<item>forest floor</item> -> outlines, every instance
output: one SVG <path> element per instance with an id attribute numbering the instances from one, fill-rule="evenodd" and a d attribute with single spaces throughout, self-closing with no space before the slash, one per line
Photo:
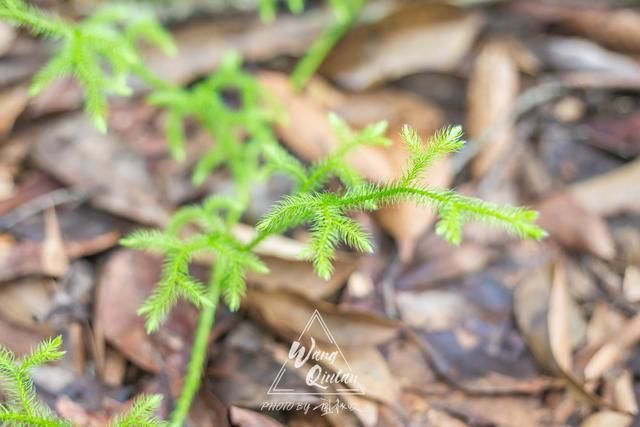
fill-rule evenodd
<path id="1" fill-rule="evenodd" d="M 287 73 L 332 18 L 318 3 L 297 17 L 283 12 L 273 24 L 262 24 L 254 11 L 241 11 L 213 2 L 195 0 L 161 8 L 178 45 L 177 57 L 168 58 L 150 49 L 146 59 L 152 70 L 174 83 L 189 84 L 215 70 L 225 52 L 234 50 L 283 107 L 287 120 L 276 129 L 282 144 L 303 161 L 318 160 L 336 142 L 326 114 L 333 110 L 355 128 L 387 119 L 393 146 L 366 150 L 351 158 L 353 166 L 369 180 L 398 177 L 407 155 L 398 135 L 403 124 L 410 124 L 425 139 L 446 124 L 463 124 L 468 144 L 462 151 L 435 165 L 425 182 L 496 202 L 530 206 L 541 213 L 539 222 L 550 234 L 543 242 L 522 241 L 474 224 L 466 228 L 463 244 L 451 247 L 433 232 L 434 213 L 409 203 L 356 217 L 372 234 L 376 249 L 373 254 L 340 253 L 331 280 L 317 279 L 310 264 L 296 258 L 308 234 L 302 229 L 258 248 L 271 273 L 249 277 L 249 289 L 239 312 L 220 311 L 211 335 L 205 380 L 191 413 L 191 427 L 326 426 L 571 426 L 598 427 L 639 425 L 640 352 L 640 9 L 621 9 L 616 1 L 533 1 L 469 2 L 371 1 L 358 22 L 336 46 L 306 89 L 297 93 L 289 86 Z M 179 206 L 228 190 L 231 179 L 223 170 L 194 188 L 189 171 L 211 141 L 200 132 L 188 132 L 187 161 L 178 164 L 168 156 L 163 128 L 166 116 L 139 96 L 111 100 L 108 134 L 99 134 L 82 114 L 80 93 L 71 81 L 60 81 L 33 99 L 27 93 L 30 78 L 49 56 L 51 45 L 0 23 L 0 344 L 22 355 L 45 337 L 62 333 L 67 354 L 61 363 L 36 369 L 33 376 L 42 400 L 79 425 L 101 426 L 139 391 L 165 395 L 161 414 L 167 415 L 181 385 L 197 319 L 196 309 L 183 302 L 156 334 L 148 336 L 136 311 L 155 286 L 162 264 L 156 257 L 119 247 L 119 239 L 131 229 L 161 224 Z M 326 347 L 338 346 L 341 356 L 334 367 L 355 374 L 363 393 L 336 396 L 345 407 L 328 407 L 287 361 L 290 345 L 317 318 L 309 333 Z M 255 220 L 289 190 L 287 180 L 274 179 L 256 188 L 243 233 L 250 232 Z M 43 2 L 74 18 L 88 7 L 85 1 Z M 273 394 L 273 387 L 296 390 L 294 396 Z"/>

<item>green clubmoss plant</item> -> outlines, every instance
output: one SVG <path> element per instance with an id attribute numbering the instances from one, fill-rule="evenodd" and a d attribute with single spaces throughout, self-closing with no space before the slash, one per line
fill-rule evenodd
<path id="1" fill-rule="evenodd" d="M 126 79 L 132 74 L 147 76 L 151 74 L 143 65 L 136 43 L 142 39 L 160 47 L 168 53 L 173 53 L 176 49 L 170 36 L 145 8 L 139 5 L 108 5 L 89 17 L 77 23 L 72 23 L 42 12 L 20 0 L 0 0 L 0 19 L 27 29 L 34 34 L 59 41 L 57 50 L 50 60 L 34 77 L 30 90 L 31 95 L 38 94 L 53 81 L 65 76 L 73 76 L 83 91 L 85 99 L 85 111 L 97 128 L 102 132 L 106 131 L 107 96 L 113 94 L 125 96 L 131 93 Z"/>
<path id="2" fill-rule="evenodd" d="M 168 425 L 172 427 L 182 427 L 199 387 L 207 352 L 208 338 L 221 299 L 232 310 L 238 309 L 246 288 L 246 277 L 249 272 L 265 273 L 267 269 L 256 253 L 256 248 L 265 238 L 307 225 L 311 238 L 301 257 L 309 260 L 320 277 L 327 279 L 331 276 L 336 250 L 342 246 L 361 252 L 371 252 L 373 248 L 366 230 L 349 215 L 356 211 L 374 211 L 382 207 L 408 201 L 434 207 L 440 216 L 435 231 L 453 245 L 461 242 L 463 226 L 473 219 L 500 227 L 522 238 L 541 239 L 545 232 L 534 224 L 537 213 L 528 209 L 493 204 L 460 195 L 450 190 L 424 187 L 420 178 L 437 158 L 460 149 L 463 144 L 461 127 L 452 127 L 439 131 L 425 145 L 411 128 L 405 127 L 401 134 L 410 154 L 404 173 L 396 181 L 368 183 L 347 162 L 348 155 L 363 145 L 386 145 L 386 123 L 380 121 L 356 132 L 336 115 L 330 115 L 330 121 L 340 143 L 338 149 L 313 164 L 302 163 L 280 145 L 273 131 L 273 124 L 282 113 L 253 76 L 242 69 L 240 57 L 227 55 L 218 70 L 189 88 L 178 87 L 155 76 L 145 67 L 135 45 L 135 41 L 144 37 L 171 52 L 173 44 L 167 33 L 147 14 L 137 14 L 124 6 L 110 6 L 78 23 L 70 23 L 36 10 L 20 0 L 0 0 L 0 19 L 25 27 L 36 34 L 60 39 L 60 49 L 34 79 L 33 92 L 38 92 L 60 75 L 72 74 L 85 92 L 87 114 L 100 130 L 106 130 L 106 97 L 112 93 L 128 95 L 127 75 L 137 75 L 150 86 L 149 102 L 166 111 L 166 133 L 170 152 L 179 161 L 186 158 L 184 120 L 192 117 L 215 141 L 194 168 L 193 182 L 201 184 L 212 171 L 225 167 L 235 186 L 231 196 L 214 195 L 197 204 L 178 209 L 163 230 L 138 230 L 121 240 L 122 245 L 163 255 L 164 263 L 161 278 L 154 292 L 138 311 L 146 319 L 147 333 L 155 332 L 179 299 L 184 298 L 199 308 L 200 315 L 184 384 Z M 4 420 L 12 425 L 61 426 L 67 424 L 37 405 L 26 371 L 36 363 L 28 358 L 19 363 L 4 351 L 1 370 L 3 377 L 11 379 L 10 404 L 3 408 Z M 275 174 L 288 176 L 293 184 L 293 192 L 277 203 L 257 223 L 254 237 L 248 242 L 239 240 L 233 231 L 247 209 L 252 185 Z M 292 81 L 299 86 L 305 83 L 332 47 L 356 18 L 365 0 L 336 1 L 329 1 L 338 16 L 338 23 L 316 42 L 294 71 Z M 150 417 L 158 398 L 144 397 L 129 412 L 114 421 L 116 426 L 161 426 L 162 422 Z M 58 357 L 59 339 L 44 343 L 35 353 L 38 364 Z M 190 267 L 194 261 L 207 261 L 211 266 L 206 284 L 191 275 Z M 275 1 L 264 1 L 261 11 L 263 18 L 275 15 Z M 288 5 L 295 13 L 303 7 L 302 0 L 288 0 Z"/>
<path id="3" fill-rule="evenodd" d="M 61 351 L 62 341 L 60 336 L 52 339 L 44 341 L 29 354 L 21 359 L 17 359 L 14 354 L 5 348 L 0 346 L 0 387 L 6 399 L 6 403 L 0 406 L 0 425 L 10 427 L 72 427 L 72 423 L 60 418 L 46 406 L 37 400 L 36 393 L 30 375 L 31 370 L 46 363 L 52 362 L 61 358 L 65 353 Z M 163 427 L 167 424 L 153 415 L 161 403 L 161 396 L 155 395 L 139 395 L 129 409 L 109 423 L 109 427 Z"/>

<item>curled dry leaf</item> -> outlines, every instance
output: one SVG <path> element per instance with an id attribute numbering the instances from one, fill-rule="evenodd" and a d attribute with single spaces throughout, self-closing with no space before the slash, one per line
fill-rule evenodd
<path id="1" fill-rule="evenodd" d="M 422 4 L 418 3 L 406 6 L 378 21 L 355 28 L 338 44 L 326 60 L 321 70 L 342 86 L 351 90 L 363 90 L 381 82 L 421 71 L 452 71 L 467 53 L 483 24 L 482 18 L 474 13 L 468 13 L 454 7 L 434 3 Z"/>
<path id="2" fill-rule="evenodd" d="M 235 406 L 231 406 L 229 410 L 229 415 L 232 425 L 236 427 L 282 427 L 282 425 L 272 418 L 266 416 L 257 412 Z"/>
<path id="3" fill-rule="evenodd" d="M 338 251 L 334 264 L 334 272 L 329 280 L 324 280 L 318 277 L 309 263 L 299 258 L 305 247 L 305 243 L 282 236 L 270 236 L 254 249 L 258 253 L 269 269 L 269 273 L 248 273 L 248 281 L 266 290 L 273 291 L 281 289 L 296 292 L 306 296 L 311 299 L 325 298 L 335 293 L 345 282 L 356 266 L 355 258 Z M 235 236 L 242 242 L 249 242 L 255 234 L 255 228 L 239 223 L 234 229 Z"/>
<path id="4" fill-rule="evenodd" d="M 398 333 L 398 324 L 392 321 L 367 312 L 341 308 L 321 301 L 312 301 L 298 294 L 283 291 L 271 292 L 260 290 L 249 290 L 245 299 L 249 311 L 278 335 L 291 340 L 296 340 L 315 311 L 319 312 L 338 345 L 342 347 L 354 347 L 370 345 L 377 345 L 387 341 Z M 313 322 L 310 329 L 310 334 L 319 342 L 326 342 L 327 338 L 317 322 Z"/>
<path id="5" fill-rule="evenodd" d="M 499 255 L 498 251 L 489 247 L 472 243 L 463 243 L 457 247 L 451 247 L 447 246 L 440 249 L 429 255 L 425 261 L 417 266 L 414 270 L 410 270 L 396 281 L 396 288 L 403 289 L 421 288 L 435 286 L 440 282 L 453 279 L 479 271 L 486 267 L 490 263 L 496 259 Z"/>
<path id="6" fill-rule="evenodd" d="M 614 380 L 613 389 L 613 398 L 615 407 L 620 410 L 629 413 L 634 414 L 638 414 L 638 405 L 635 394 L 633 376 L 629 370 L 625 370 Z"/>
<path id="7" fill-rule="evenodd" d="M 587 417 L 581 424 L 580 427 L 610 427 L 614 426 L 619 427 L 631 427 L 633 422 L 633 418 L 629 415 L 609 410 L 603 410 Z"/>
<path id="8" fill-rule="evenodd" d="M 631 302 L 640 302 L 640 268 L 633 265 L 631 265 L 626 268 L 623 283 L 623 293 L 626 299 Z"/>
<path id="9" fill-rule="evenodd" d="M 608 173 L 579 182 L 569 187 L 569 191 L 580 204 L 594 214 L 607 217 L 623 213 L 635 214 L 640 212 L 640 176 L 640 158 Z"/>
<path id="10" fill-rule="evenodd" d="M 467 124 L 467 129 L 471 137 L 483 144 L 472 165 L 472 172 L 475 177 L 483 176 L 507 151 L 512 144 L 513 134 L 512 124 L 507 117 L 513 106 L 519 90 L 519 79 L 517 67 L 512 58 L 509 46 L 505 41 L 494 40 L 486 43 L 482 48 L 476 59 L 469 81 Z"/>
<path id="11" fill-rule="evenodd" d="M 629 350 L 640 340 L 640 315 L 636 315 L 628 321 L 618 333 L 610 337 L 602 346 L 591 358 L 585 367 L 584 374 L 586 379 L 594 379 L 598 378 L 608 370 L 624 358 Z"/>
<path id="12" fill-rule="evenodd" d="M 5 320 L 20 328 L 34 331 L 44 335 L 52 335 L 53 331 L 50 324 L 44 322 L 46 317 L 54 306 L 53 296 L 56 284 L 50 279 L 33 277 L 23 279 L 3 284 L 0 288 L 0 299 L 4 302 L 0 307 L 0 313 Z"/>
<path id="13" fill-rule="evenodd" d="M 24 86 L 17 86 L 0 90 L 0 140 L 2 140 L 11 130 L 18 116 L 23 112 L 27 105 L 28 97 L 27 88 Z M 0 39 L 2 38 L 2 35 L 0 34 Z M 0 26 L 0 33 L 2 29 Z"/>
<path id="14" fill-rule="evenodd" d="M 549 330 L 549 344 L 550 350 L 555 362 L 561 370 L 568 373 L 572 371 L 572 357 L 570 321 L 570 311 L 571 309 L 569 292 L 567 286 L 567 277 L 562 263 L 557 263 L 554 267 L 551 285 L 548 315 L 547 322 Z"/>
<path id="15" fill-rule="evenodd" d="M 69 260 L 66 253 L 62 236 L 56 213 L 55 208 L 51 207 L 45 211 L 45 238 L 42 247 L 42 257 L 41 261 L 43 266 L 44 273 L 56 277 L 63 277 L 69 266 Z"/>
<path id="16" fill-rule="evenodd" d="M 2 22 L 0 25 L 0 57 L 4 56 L 10 49 L 15 39 L 17 32 L 16 28 L 6 23 Z"/>
<path id="17" fill-rule="evenodd" d="M 540 365 L 550 372 L 557 372 L 558 364 L 554 357 L 551 346 L 549 333 L 550 329 L 549 320 L 551 285 L 553 278 L 551 265 L 544 265 L 527 276 L 523 282 L 517 286 L 514 297 L 514 308 L 516 321 L 526 341 L 529 348 Z M 554 314 L 554 318 L 562 319 L 568 317 L 570 345 L 572 349 L 583 340 L 586 330 L 586 323 L 574 302 L 570 299 L 561 304 L 557 304 L 559 299 L 561 303 L 565 295 L 558 295 L 554 304 L 568 311 L 561 316 Z M 571 306 L 566 309 L 565 304 Z"/>
<path id="18" fill-rule="evenodd" d="M 597 215 L 585 209 L 570 193 L 560 192 L 547 197 L 533 207 L 541 213 L 538 224 L 548 232 L 551 237 L 567 248 L 589 252 L 604 259 L 610 260 L 615 257 L 616 251 L 615 245 L 607 223 Z"/>
<path id="19" fill-rule="evenodd" d="M 111 217 L 86 207 L 81 207 L 71 211 L 67 210 L 61 210 L 58 215 L 62 234 L 61 238 L 63 243 L 65 257 L 71 260 L 82 257 L 96 254 L 116 245 L 121 234 L 118 228 L 118 223 Z M 24 240 L 0 249 L 0 282 L 11 280 L 31 275 L 50 275 L 51 271 L 45 263 L 45 242 L 36 240 Z M 17 224 L 13 229 L 18 231 L 22 228 Z M 59 254 L 56 248 L 53 254 Z"/>
<path id="20" fill-rule="evenodd" d="M 635 52 L 640 52 L 640 14 L 637 10 L 629 9 L 585 9 L 575 8 L 570 14 L 566 14 L 563 24 L 575 32 L 613 49 L 622 51 Z"/>

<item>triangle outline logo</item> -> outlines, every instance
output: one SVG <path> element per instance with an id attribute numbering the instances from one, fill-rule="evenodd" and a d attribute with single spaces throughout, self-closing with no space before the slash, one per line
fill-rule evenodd
<path id="1" fill-rule="evenodd" d="M 362 388 L 358 383 L 356 386 L 351 387 L 345 384 L 337 383 L 342 386 L 341 388 L 335 387 L 335 391 L 331 390 L 323 391 L 318 387 L 313 387 L 319 391 L 303 391 L 294 389 L 280 388 L 280 382 L 287 371 L 287 365 L 291 362 L 293 358 L 290 351 L 288 357 L 283 363 L 266 394 L 270 395 L 361 395 L 365 394 Z M 336 356 L 341 358 L 348 369 L 348 374 L 352 375 L 357 383 L 357 376 L 353 375 L 352 369 L 350 365 L 321 315 L 317 309 L 315 309 L 298 338 L 292 345 L 291 349 L 293 349 L 295 344 L 300 344 L 303 337 L 309 330 L 314 322 L 318 322 L 327 338 L 327 342 L 338 352 Z M 304 353 L 305 347 L 300 347 Z M 313 384 L 305 383 L 310 386 L 313 386 Z M 313 343 L 315 341 L 311 338 Z"/>

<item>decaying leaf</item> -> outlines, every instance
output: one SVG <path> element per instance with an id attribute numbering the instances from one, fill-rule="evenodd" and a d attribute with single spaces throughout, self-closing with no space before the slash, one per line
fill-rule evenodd
<path id="1" fill-rule="evenodd" d="M 584 369 L 584 376 L 588 379 L 594 379 L 600 377 L 607 370 L 624 358 L 628 350 L 640 340 L 640 315 L 637 315 L 627 321 L 620 332 L 608 338 L 602 346 L 592 357 Z"/>
<path id="2" fill-rule="evenodd" d="M 449 71 L 455 68 L 467 52 L 484 22 L 479 15 L 465 12 L 456 8 L 439 4 L 414 4 L 403 8 L 376 22 L 353 29 L 335 48 L 325 62 L 321 71 L 344 87 L 351 90 L 362 90 L 389 79 L 394 79 L 420 71 Z"/>
<path id="3" fill-rule="evenodd" d="M 616 250 L 614 242 L 606 222 L 598 216 L 582 207 L 579 202 L 574 199 L 571 194 L 563 193 L 555 193 L 535 205 L 540 214 L 539 225 L 545 229 L 551 237 L 570 249 L 587 251 L 604 259 L 612 259 L 615 255 Z"/>
<path id="4" fill-rule="evenodd" d="M 102 135 L 83 117 L 78 115 L 74 117 L 66 117 L 38 128 L 29 136 L 37 141 L 31 156 L 37 165 L 64 183 L 89 192 L 93 203 L 100 208 L 145 224 L 162 225 L 168 217 L 168 209 L 161 203 L 159 193 L 147 169 L 145 162 L 112 134 Z"/>
<path id="5" fill-rule="evenodd" d="M 270 292 L 259 290 L 249 290 L 246 299 L 247 308 L 277 334 L 288 339 L 296 339 L 304 329 L 315 310 L 319 312 L 338 345 L 346 347 L 354 347 L 368 345 L 377 345 L 387 341 L 398 333 L 398 325 L 392 321 L 367 312 L 345 309 L 318 301 L 311 301 L 298 294 L 283 291 L 275 292 Z M 311 325 L 310 334 L 319 341 L 326 342 L 326 336 L 320 328 L 319 324 L 315 322 Z"/>
<path id="6" fill-rule="evenodd" d="M 616 50 L 634 52 L 640 52 L 640 13 L 632 9 L 579 9 L 573 9 L 571 14 L 566 14 L 563 23 L 570 29 L 597 42 Z"/>
<path id="7" fill-rule="evenodd" d="M 618 168 L 608 173 L 573 184 L 569 189 L 573 197 L 577 200 L 587 209 L 594 214 L 607 217 L 623 213 L 640 213 L 640 186 L 636 184 L 640 181 L 640 160 L 634 160 L 626 165 Z"/>
<path id="8" fill-rule="evenodd" d="M 472 165 L 472 172 L 475 177 L 479 177 L 485 174 L 509 149 L 513 142 L 513 125 L 507 116 L 514 107 L 514 102 L 519 90 L 519 78 L 517 68 L 511 56 L 509 46 L 503 41 L 489 41 L 481 50 L 477 57 L 470 77 L 468 94 L 467 131 L 472 138 L 481 140 L 483 144 Z"/>
<path id="9" fill-rule="evenodd" d="M 551 265 L 545 265 L 530 274 L 516 289 L 514 297 L 514 308 L 516 320 L 529 348 L 541 366 L 551 372 L 557 372 L 557 363 L 552 352 L 549 337 L 549 307 L 551 291 L 552 275 Z M 571 349 L 583 340 L 586 328 L 586 323 L 574 302 L 569 300 L 570 308 L 562 317 L 568 316 L 571 345 Z"/>
<path id="10" fill-rule="evenodd" d="M 570 297 L 566 282 L 567 280 L 566 273 L 563 264 L 559 263 L 554 266 L 551 285 L 547 323 L 549 330 L 549 347 L 554 360 L 560 369 L 565 372 L 572 372 L 572 357 L 570 321 Z"/>
<path id="11" fill-rule="evenodd" d="M 187 351 L 190 342 L 189 337 L 193 333 L 196 321 L 194 308 L 186 303 L 174 310 L 157 334 L 153 337 L 146 334 L 143 318 L 137 314 L 137 310 L 152 291 L 160 274 L 161 260 L 143 253 L 126 250 L 119 250 L 111 255 L 103 267 L 100 281 L 97 289 L 95 315 L 94 321 L 98 345 L 105 346 L 105 340 L 119 350 L 132 362 L 144 369 L 153 372 L 158 372 L 166 367 L 162 354 L 166 355 L 175 352 Z"/>
<path id="12" fill-rule="evenodd" d="M 2 140 L 11 130 L 17 118 L 23 111 L 27 105 L 28 97 L 27 88 L 23 86 L 17 86 L 6 89 L 0 91 L 0 140 Z M 0 39 L 2 38 L 2 27 L 0 27 Z M 0 45 L 0 51 L 2 48 Z"/>

